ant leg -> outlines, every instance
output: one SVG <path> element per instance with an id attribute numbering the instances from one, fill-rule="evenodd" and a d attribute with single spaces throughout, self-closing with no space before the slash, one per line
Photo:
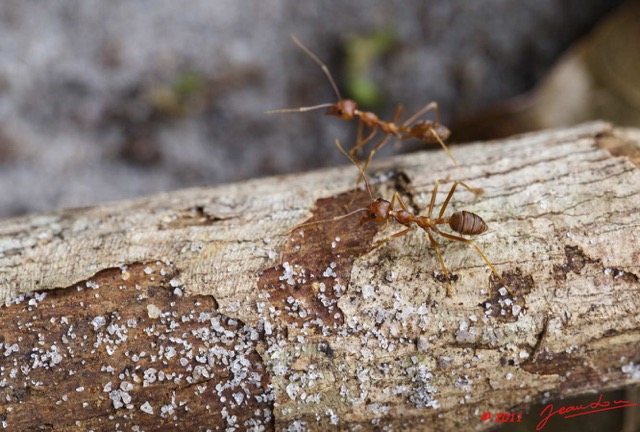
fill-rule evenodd
<path id="1" fill-rule="evenodd" d="M 434 188 L 431 195 L 430 203 L 428 209 L 427 217 L 432 220 L 432 214 L 434 207 L 435 203 L 435 199 L 437 194 L 439 184 L 439 180 L 434 181 Z"/>
<path id="2" fill-rule="evenodd" d="M 356 143 L 352 149 L 350 151 L 351 155 L 354 156 L 358 146 L 359 146 L 362 141 L 362 139 L 364 124 L 360 118 L 358 121 L 358 125 L 356 139 Z"/>
<path id="3" fill-rule="evenodd" d="M 387 133 L 383 139 L 372 149 L 364 165 L 363 170 L 367 171 L 366 170 L 370 162 L 375 154 L 389 139 L 391 135 Z"/>
<path id="4" fill-rule="evenodd" d="M 396 108 L 396 110 L 392 119 L 390 123 L 394 125 L 398 124 L 397 123 L 400 119 L 403 113 L 403 105 L 399 103 Z M 402 126 L 396 126 L 395 129 L 395 133 L 392 133 L 396 139 L 397 140 L 394 142 L 394 146 L 395 144 L 397 149 L 397 146 L 398 140 L 401 139 L 400 134 L 402 131 Z"/>
<path id="5" fill-rule="evenodd" d="M 364 170 L 366 170 L 373 157 L 388 141 L 392 134 L 398 137 L 398 132 L 387 131 L 383 139 L 374 147 L 370 153 L 364 166 Z M 398 104 L 395 111 L 390 123 L 394 126 L 402 114 L 403 110 L 402 104 Z"/>
<path id="6" fill-rule="evenodd" d="M 397 106 L 393 116 L 392 119 L 391 123 L 393 124 L 397 123 L 399 119 L 402 115 L 403 111 L 403 105 L 399 103 Z"/>
<path id="7" fill-rule="evenodd" d="M 444 275 L 446 279 L 447 297 L 451 297 L 451 288 L 449 276 L 448 272 L 440 251 L 439 246 L 429 231 L 426 231 L 429 239 L 432 246 L 435 250 L 437 255 Z"/>
<path id="8" fill-rule="evenodd" d="M 399 192 L 394 192 L 394 194 L 391 200 L 390 205 L 391 210 L 393 210 L 395 201 L 397 200 L 403 210 L 407 212 L 409 211 L 407 206 L 402 199 L 398 193 Z"/>
<path id="9" fill-rule="evenodd" d="M 436 122 L 440 123 L 440 111 L 437 102 L 433 101 L 426 105 L 410 117 L 402 124 L 402 129 L 407 127 L 425 114 L 430 110 L 434 110 L 436 114 Z"/>
<path id="10" fill-rule="evenodd" d="M 413 230 L 415 228 L 412 226 L 401 231 L 391 235 L 383 239 L 370 248 L 369 251 L 370 252 L 378 248 L 390 240 L 394 239 L 395 238 L 400 237 L 408 233 L 408 232 Z"/>
<path id="11" fill-rule="evenodd" d="M 508 292 L 513 296 L 513 293 L 508 289 L 506 281 L 502 277 L 497 271 L 490 261 L 480 249 L 480 248 L 471 241 L 463 237 L 457 236 L 443 232 L 440 230 L 434 227 L 433 230 L 442 236 L 449 239 L 462 242 L 467 244 L 473 247 L 483 259 L 493 272 L 499 279 Z"/>
<path id="12" fill-rule="evenodd" d="M 442 148 L 452 161 L 454 162 L 455 166 L 459 166 L 459 162 L 458 161 L 453 155 L 448 148 L 444 142 L 440 137 L 433 129 L 434 128 L 430 128 L 432 134 L 436 139 L 441 146 Z"/>
<path id="13" fill-rule="evenodd" d="M 363 139 L 361 138 L 363 125 L 362 121 L 359 121 L 358 132 L 356 144 L 353 146 L 349 152 L 352 157 L 357 160 L 361 160 L 357 157 L 356 152 L 364 147 L 367 143 L 373 139 L 377 132 L 376 128 L 372 128 L 371 133 L 367 137 Z"/>
<path id="14" fill-rule="evenodd" d="M 448 205 L 450 200 L 452 197 L 454 192 L 458 185 L 460 185 L 464 187 L 475 195 L 477 196 L 483 194 L 484 190 L 480 188 L 474 188 L 461 181 L 455 181 L 450 190 L 444 202 L 441 207 L 438 217 L 438 219 L 441 219 Z M 436 185 L 435 189 L 437 190 L 438 181 L 436 181 Z M 428 214 L 431 216 L 431 213 Z M 432 198 L 433 200 L 433 195 Z"/>
<path id="15" fill-rule="evenodd" d="M 361 119 L 359 119 L 358 122 L 357 132 L 356 139 L 356 144 L 350 149 L 349 154 L 350 154 L 352 159 L 354 160 L 358 160 L 359 162 L 359 159 L 356 154 L 356 152 L 360 149 L 361 145 L 360 143 L 363 141 L 362 137 L 364 124 L 363 123 Z"/>

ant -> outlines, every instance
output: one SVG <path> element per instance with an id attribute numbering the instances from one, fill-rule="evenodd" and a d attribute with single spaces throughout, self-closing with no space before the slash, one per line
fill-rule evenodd
<path id="1" fill-rule="evenodd" d="M 450 132 L 440 121 L 440 112 L 437 102 L 431 102 L 423 107 L 406 121 L 400 125 L 396 124 L 402 113 L 402 105 L 398 105 L 391 121 L 387 122 L 380 119 L 375 113 L 358 109 L 357 103 L 351 99 L 343 99 L 335 82 L 327 66 L 309 49 L 293 35 L 291 35 L 293 42 L 307 54 L 313 61 L 319 65 L 329 81 L 338 100 L 336 103 L 325 103 L 312 106 L 288 109 L 282 109 L 267 111 L 266 114 L 294 112 L 304 112 L 326 108 L 325 115 L 333 116 L 345 121 L 349 121 L 356 118 L 359 120 L 358 137 L 355 145 L 349 152 L 351 160 L 358 160 L 356 152 L 366 146 L 380 130 L 384 137 L 378 142 L 370 153 L 364 166 L 365 170 L 374 155 L 388 140 L 391 136 L 403 140 L 411 138 L 416 138 L 428 144 L 438 143 L 457 166 L 459 161 L 451 154 L 444 141 L 450 136 Z M 432 109 L 436 114 L 436 122 L 424 120 L 415 122 Z M 371 132 L 363 139 L 362 132 L 363 126 L 368 128 Z"/>
<path id="2" fill-rule="evenodd" d="M 490 261 L 477 245 L 470 240 L 461 236 L 450 234 L 439 229 L 438 225 L 448 225 L 454 232 L 464 235 L 476 235 L 481 234 L 488 230 L 488 226 L 480 216 L 474 213 L 466 211 L 457 211 L 449 217 L 444 217 L 445 211 L 457 187 L 462 186 L 477 196 L 485 192 L 481 189 L 472 187 L 461 181 L 455 181 L 441 207 L 437 217 L 433 218 L 433 213 L 440 180 L 436 180 L 431 195 L 429 206 L 425 216 L 416 215 L 411 212 L 398 193 L 394 192 L 391 202 L 382 198 L 373 199 L 370 186 L 363 169 L 356 162 L 344 149 L 336 138 L 336 145 L 351 161 L 359 170 L 372 200 L 368 207 L 357 209 L 346 214 L 322 221 L 317 221 L 299 225 L 295 229 L 308 225 L 330 221 L 334 221 L 361 212 L 366 212 L 360 221 L 360 225 L 371 222 L 387 224 L 391 218 L 406 228 L 377 242 L 370 248 L 369 253 L 391 240 L 405 235 L 417 227 L 423 230 L 427 235 L 432 246 L 435 250 L 439 260 L 442 271 L 446 279 L 447 296 L 451 298 L 451 290 L 449 273 L 442 257 L 439 244 L 435 239 L 433 234 L 437 234 L 445 238 L 465 243 L 474 248 L 506 288 L 507 284 Z M 395 209 L 396 201 L 401 209 Z"/>

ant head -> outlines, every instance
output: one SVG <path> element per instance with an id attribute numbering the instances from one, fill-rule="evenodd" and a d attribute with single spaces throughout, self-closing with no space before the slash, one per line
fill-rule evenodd
<path id="1" fill-rule="evenodd" d="M 337 117 L 343 120 L 350 120 L 355 117 L 355 113 L 357 109 L 357 105 L 355 101 L 348 99 L 340 99 L 336 104 L 329 107 L 325 113 L 325 115 L 329 115 Z"/>
<path id="2" fill-rule="evenodd" d="M 361 224 L 371 221 L 379 223 L 384 222 L 388 220 L 391 207 L 391 203 L 388 201 L 381 198 L 378 198 L 370 204 L 370 206 L 366 210 L 366 215 L 361 218 L 360 223 Z"/>

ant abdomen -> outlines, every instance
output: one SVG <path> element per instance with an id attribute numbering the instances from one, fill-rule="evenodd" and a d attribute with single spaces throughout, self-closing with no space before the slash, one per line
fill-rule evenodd
<path id="1" fill-rule="evenodd" d="M 451 134 L 450 130 L 445 126 L 438 122 L 424 121 L 420 121 L 413 125 L 402 137 L 402 139 L 416 138 L 426 143 L 438 143 L 441 141 L 439 140 L 446 141 Z"/>
<path id="2" fill-rule="evenodd" d="M 469 212 L 463 210 L 452 214 L 448 221 L 449 225 L 452 230 L 461 234 L 472 235 L 480 234 L 486 231 L 489 228 L 482 218 L 476 214 Z"/>

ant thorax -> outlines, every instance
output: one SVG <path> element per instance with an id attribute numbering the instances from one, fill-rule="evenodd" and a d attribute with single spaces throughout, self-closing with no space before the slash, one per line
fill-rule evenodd
<path id="1" fill-rule="evenodd" d="M 407 211 L 403 210 L 393 211 L 393 216 L 396 221 L 401 224 L 405 226 L 409 226 L 413 222 L 417 222 L 416 218 L 414 215 Z"/>

